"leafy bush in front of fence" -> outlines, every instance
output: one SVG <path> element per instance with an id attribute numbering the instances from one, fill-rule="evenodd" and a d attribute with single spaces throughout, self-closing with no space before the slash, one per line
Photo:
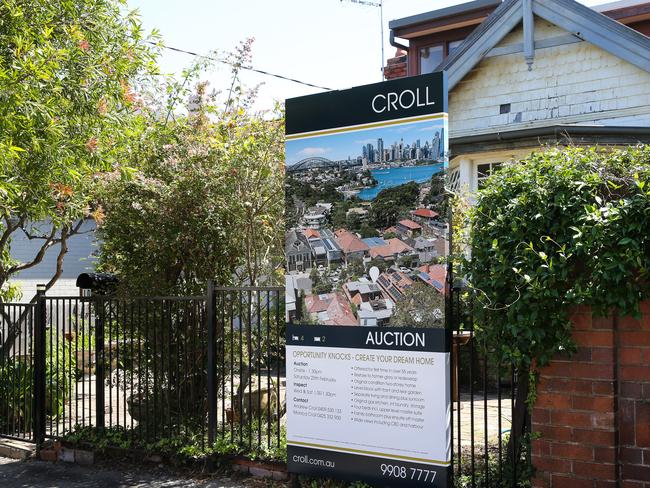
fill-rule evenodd
<path id="1" fill-rule="evenodd" d="M 225 457 L 234 456 L 243 456 L 253 460 L 281 462 L 286 462 L 286 433 L 282 426 L 280 436 L 281 441 L 279 445 L 274 440 L 269 445 L 267 437 L 263 437 L 261 442 L 257 443 L 257 424 L 252 424 L 242 430 L 240 438 L 239 433 L 226 433 L 217 437 L 213 445 L 209 445 L 204 435 L 200 434 L 186 434 L 167 437 L 154 441 L 148 441 L 142 431 L 137 428 L 133 430 L 121 426 L 107 427 L 102 429 L 92 426 L 75 426 L 75 429 L 64 437 L 64 441 L 80 447 L 89 448 L 99 451 L 105 451 L 111 448 L 116 448 L 128 451 L 137 451 L 164 456 L 182 464 L 191 464 L 204 461 L 209 458 L 218 462 Z M 278 434 L 275 428 L 271 433 L 273 440 Z M 250 434 L 254 440 L 252 444 L 247 443 Z"/>
<path id="2" fill-rule="evenodd" d="M 63 338 L 57 341 L 46 337 L 46 350 L 50 353 L 46 356 L 45 363 L 46 368 L 45 377 L 45 382 L 46 396 L 45 401 L 46 411 L 46 415 L 56 418 L 60 416 L 63 411 L 65 401 L 70 399 L 74 394 L 74 390 L 77 380 L 77 362 L 76 347 L 67 340 Z"/>
<path id="3" fill-rule="evenodd" d="M 5 358 L 0 364 L 0 432 L 6 432 L 15 435 L 21 435 L 31 431 L 33 423 L 34 373 L 33 357 L 31 353 Z M 65 400 L 73 390 L 76 379 L 76 356 L 70 345 L 66 340 L 53 341 L 46 337 L 46 350 L 50 352 L 45 359 L 45 407 L 47 416 L 57 418 L 63 411 Z"/>
<path id="4" fill-rule="evenodd" d="M 477 299 L 476 316 L 478 329 L 485 338 L 496 360 L 526 369 L 534 364 L 543 365 L 558 352 L 573 348 L 568 312 L 571 306 L 585 304 L 604 314 L 615 308 L 620 314 L 638 314 L 640 302 L 650 294 L 650 145 L 623 150 L 572 148 L 541 151 L 516 164 L 505 165 L 489 178 L 484 189 L 479 192 L 476 206 L 469 212 L 471 258 L 464 265 Z"/>
<path id="5" fill-rule="evenodd" d="M 453 488 L 469 488 L 473 487 L 494 488 L 528 488 L 532 486 L 531 480 L 534 470 L 530 462 L 530 435 L 526 434 L 518 441 L 519 447 L 517 459 L 508 459 L 508 446 L 510 439 L 510 434 L 504 434 L 501 440 L 501 457 L 499 453 L 498 442 L 488 444 L 487 455 L 483 446 L 474 449 L 470 447 L 464 447 L 461 452 L 460 469 L 458 459 L 454 459 L 455 470 Z"/>
<path id="6" fill-rule="evenodd" d="M 34 377 L 30 358 L 16 358 L 12 357 L 4 360 L 0 367 L 0 432 L 15 435 L 31 430 L 32 420 L 33 383 Z"/>

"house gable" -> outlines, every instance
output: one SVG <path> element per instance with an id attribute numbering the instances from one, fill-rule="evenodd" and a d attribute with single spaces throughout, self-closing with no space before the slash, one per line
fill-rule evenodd
<path id="1" fill-rule="evenodd" d="M 606 16 L 572 0 L 506 0 L 437 68 L 447 72 L 449 90 L 453 89 L 496 45 L 521 22 L 527 27 L 524 36 L 523 50 L 528 64 L 532 65 L 534 58 L 533 31 L 533 14 L 558 26 L 579 39 L 587 41 L 607 52 L 621 58 L 645 71 L 650 73 L 650 38 Z"/>
<path id="2" fill-rule="evenodd" d="M 523 54 L 525 39 L 522 19 L 496 44 L 484 44 L 482 48 L 487 50 L 478 61 L 455 86 L 449 96 L 450 134 L 452 138 L 485 133 L 494 133 L 559 124 L 591 124 L 639 126 L 650 125 L 650 73 L 627 60 L 613 54 L 540 17 L 534 16 L 534 57 L 530 71 Z M 648 40 L 643 36 L 622 25 L 620 27 Z"/>

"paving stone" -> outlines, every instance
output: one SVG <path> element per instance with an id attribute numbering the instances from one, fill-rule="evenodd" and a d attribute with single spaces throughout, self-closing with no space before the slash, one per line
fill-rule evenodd
<path id="1" fill-rule="evenodd" d="M 35 454 L 35 448 L 34 444 L 22 441 L 11 439 L 0 439 L 0 456 L 1 456 L 13 459 L 24 460 Z"/>

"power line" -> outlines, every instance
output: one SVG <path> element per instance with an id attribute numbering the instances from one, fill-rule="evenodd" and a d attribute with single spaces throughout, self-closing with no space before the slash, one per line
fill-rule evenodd
<path id="1" fill-rule="evenodd" d="M 293 78 L 258 69 L 248 66 L 242 65 L 241 68 L 249 71 L 295 83 L 314 88 L 332 91 L 332 88 L 321 86 L 306 82 Z M 171 46 L 150 41 L 146 41 L 153 45 L 161 47 L 165 49 L 211 60 L 232 66 L 234 66 L 234 64 L 226 60 L 221 59 L 178 48 Z"/>

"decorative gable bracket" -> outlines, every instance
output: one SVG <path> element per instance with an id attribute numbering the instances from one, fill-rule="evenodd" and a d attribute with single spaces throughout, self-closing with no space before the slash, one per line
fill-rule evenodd
<path id="1" fill-rule="evenodd" d="M 541 47 L 543 41 L 534 42 L 534 16 L 537 16 L 567 31 L 568 35 L 578 40 L 584 40 L 650 73 L 650 38 L 602 14 L 572 0 L 506 0 L 437 68 L 447 72 L 448 86 L 450 90 L 459 82 L 484 58 L 488 57 L 498 43 L 516 27 L 523 22 L 524 36 L 523 48 L 525 62 L 532 71 L 536 46 Z"/>

